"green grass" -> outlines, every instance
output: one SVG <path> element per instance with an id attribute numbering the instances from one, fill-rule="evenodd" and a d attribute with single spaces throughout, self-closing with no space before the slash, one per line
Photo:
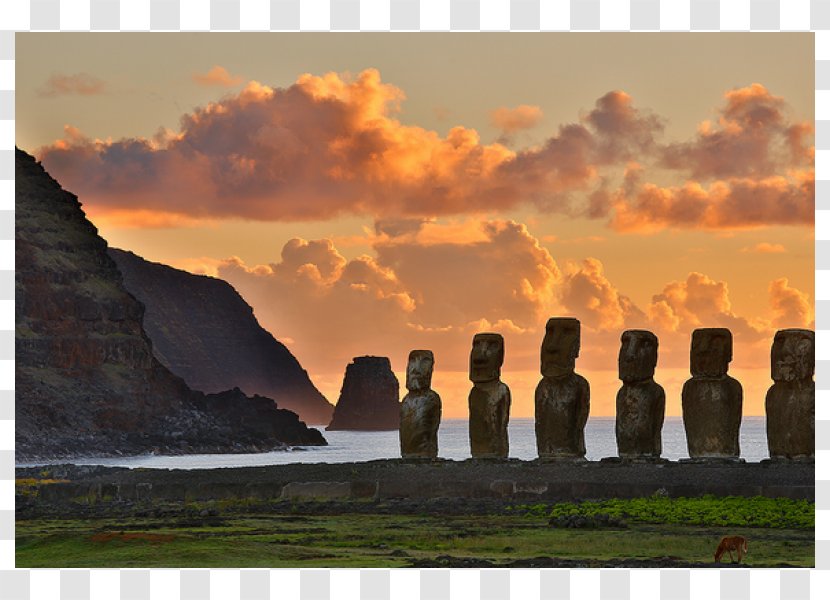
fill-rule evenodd
<path id="1" fill-rule="evenodd" d="M 536 517 L 557 517 L 573 515 L 588 516 L 603 514 L 623 519 L 629 522 L 729 527 L 757 527 L 781 529 L 813 530 L 815 526 L 815 505 L 805 500 L 792 500 L 784 498 L 746 497 L 718 497 L 709 495 L 695 498 L 670 498 L 658 496 L 633 499 L 614 499 L 576 503 L 517 505 L 512 509 Z"/>
<path id="2" fill-rule="evenodd" d="M 670 556 L 687 561 L 710 563 L 721 535 L 745 535 L 749 540 L 748 566 L 773 566 L 783 562 L 803 567 L 814 566 L 814 544 L 812 531 L 790 529 L 734 527 L 727 528 L 636 523 L 623 530 L 580 530 L 548 528 L 547 518 L 524 514 L 452 517 L 348 514 L 319 516 L 272 514 L 248 514 L 216 518 L 213 525 L 174 518 L 17 521 L 16 566 L 24 567 L 405 567 L 415 558 L 432 558 L 442 555 L 484 558 L 499 562 L 543 556 L 580 559 L 651 558 Z"/>

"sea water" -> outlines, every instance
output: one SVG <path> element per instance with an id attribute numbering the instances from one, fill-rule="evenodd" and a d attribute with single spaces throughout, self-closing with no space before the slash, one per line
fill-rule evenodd
<path id="1" fill-rule="evenodd" d="M 398 431 L 368 432 L 346 431 L 323 432 L 329 446 L 296 448 L 291 450 L 252 454 L 202 454 L 167 456 L 148 455 L 131 457 L 119 457 L 66 459 L 51 462 L 138 468 L 190 469 L 273 465 L 295 463 L 336 463 L 357 462 L 400 457 Z M 590 461 L 617 455 L 614 417 L 593 417 L 588 420 L 585 432 L 586 456 Z M 467 419 L 447 419 L 442 422 L 439 431 L 439 457 L 462 461 L 470 457 Z M 741 457 L 748 462 L 757 462 L 768 457 L 766 438 L 765 417 L 743 417 L 740 433 Z M 509 423 L 510 457 L 525 460 L 534 460 L 537 456 L 533 418 L 513 418 Z M 685 432 L 681 417 L 666 417 L 662 432 L 663 457 L 672 460 L 688 458 Z M 16 466 L 33 466 L 47 463 L 20 463 Z"/>

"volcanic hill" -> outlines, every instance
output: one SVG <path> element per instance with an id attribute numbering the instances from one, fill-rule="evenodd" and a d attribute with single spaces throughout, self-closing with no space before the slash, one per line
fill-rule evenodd
<path id="1" fill-rule="evenodd" d="M 297 360 L 286 347 L 260 326 L 251 308 L 229 283 L 213 277 L 196 275 L 161 264 L 150 262 L 131 252 L 110 248 L 109 253 L 122 273 L 126 289 L 145 305 L 144 326 L 153 344 L 153 352 L 160 362 L 185 380 L 190 387 L 206 392 L 216 392 L 233 387 L 275 399 L 279 407 L 296 412 L 306 423 L 329 424 L 334 408 L 317 389 Z"/>
<path id="2" fill-rule="evenodd" d="M 30 155 L 15 149 L 16 270 L 15 279 L 16 356 L 16 460 L 87 455 L 204 452 L 230 452 L 268 450 L 291 444 L 326 444 L 319 431 L 307 428 L 292 411 L 276 409 L 272 400 L 259 397 L 249 398 L 237 389 L 212 395 L 193 391 L 154 357 L 151 342 L 141 325 L 145 307 L 124 289 L 120 272 L 107 253 L 107 243 L 87 219 L 76 196 L 62 189 Z"/>

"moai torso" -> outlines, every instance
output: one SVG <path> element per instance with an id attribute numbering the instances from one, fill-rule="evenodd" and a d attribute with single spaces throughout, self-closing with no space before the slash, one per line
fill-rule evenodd
<path id="1" fill-rule="evenodd" d="M 402 458 L 436 458 L 438 453 L 438 443 L 437 434 L 441 418 L 441 401 L 439 395 L 431 389 L 431 382 L 434 360 L 432 352 L 427 350 L 414 350 L 409 354 L 406 385 L 408 392 L 401 403 L 400 424 L 399 432 Z"/>
<path id="2" fill-rule="evenodd" d="M 469 434 L 472 458 L 507 458 L 509 450 L 508 434 L 507 430 L 511 400 L 510 392 L 507 386 L 499 380 L 504 354 L 504 343 L 501 335 L 492 333 L 475 334 L 470 360 L 470 378 L 474 385 L 469 396 Z"/>
<path id="3" fill-rule="evenodd" d="M 535 422 L 537 449 L 540 458 L 544 460 L 563 458 L 584 458 L 585 453 L 584 430 L 589 411 L 590 391 L 587 380 L 574 372 L 575 359 L 578 355 L 580 339 L 580 322 L 575 318 L 551 318 L 546 325 L 546 334 L 541 347 L 541 370 L 543 377 L 535 391 Z"/>
<path id="4" fill-rule="evenodd" d="M 766 396 L 767 434 L 770 458 L 805 459 L 815 458 L 815 383 L 813 379 L 815 362 L 815 335 L 813 331 L 800 329 L 779 330 L 775 336 L 771 352 L 772 378 L 775 382 L 768 391 Z"/>
<path id="5" fill-rule="evenodd" d="M 616 397 L 616 422 L 615 427 L 619 456 L 623 458 L 658 458 L 662 450 L 661 434 L 665 412 L 665 393 L 662 387 L 653 380 L 657 360 L 658 340 L 652 332 L 641 330 L 629 330 L 622 333 L 619 360 L 619 376 L 623 384 Z"/>
<path id="6" fill-rule="evenodd" d="M 690 458 L 738 458 L 740 454 L 739 441 L 739 432 L 742 414 L 743 391 L 739 382 L 727 375 L 728 365 L 732 358 L 732 336 L 728 329 L 718 328 L 696 329 L 692 336 L 690 358 L 692 378 L 685 382 L 682 392 L 682 411 Z"/>

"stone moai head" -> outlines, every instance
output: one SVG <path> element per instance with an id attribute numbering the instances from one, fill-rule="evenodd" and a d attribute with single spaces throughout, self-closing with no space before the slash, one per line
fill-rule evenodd
<path id="1" fill-rule="evenodd" d="M 732 335 L 728 328 L 701 328 L 693 331 L 692 336 L 690 356 L 690 368 L 692 376 L 716 377 L 725 375 L 728 370 L 728 366 L 732 359 Z"/>
<path id="2" fill-rule="evenodd" d="M 658 354 L 658 338 L 652 332 L 644 330 L 625 330 L 621 337 L 621 345 L 618 362 L 619 370 L 619 378 L 624 382 L 634 382 L 647 380 L 654 376 Z"/>
<path id="3" fill-rule="evenodd" d="M 556 377 L 566 375 L 573 372 L 575 367 L 575 359 L 579 356 L 581 323 L 577 318 L 563 317 L 555 317 L 548 320 L 546 327 L 546 331 L 541 348 L 541 372 L 544 377 Z"/>
<path id="4" fill-rule="evenodd" d="M 412 391 L 425 391 L 430 389 L 434 362 L 434 357 L 432 352 L 428 350 L 412 350 L 409 355 L 407 368 L 406 385 L 407 390 Z"/>
<path id="5" fill-rule="evenodd" d="M 479 333 L 474 336 L 470 360 L 470 379 L 473 383 L 494 381 L 499 379 L 500 371 L 504 358 L 504 341 L 502 335 L 494 333 Z"/>
<path id="6" fill-rule="evenodd" d="M 800 380 L 805 381 L 811 380 L 814 374 L 815 362 L 815 334 L 812 330 L 798 329 L 785 329 L 776 332 L 771 351 L 771 374 L 773 380 L 785 382 Z"/>

